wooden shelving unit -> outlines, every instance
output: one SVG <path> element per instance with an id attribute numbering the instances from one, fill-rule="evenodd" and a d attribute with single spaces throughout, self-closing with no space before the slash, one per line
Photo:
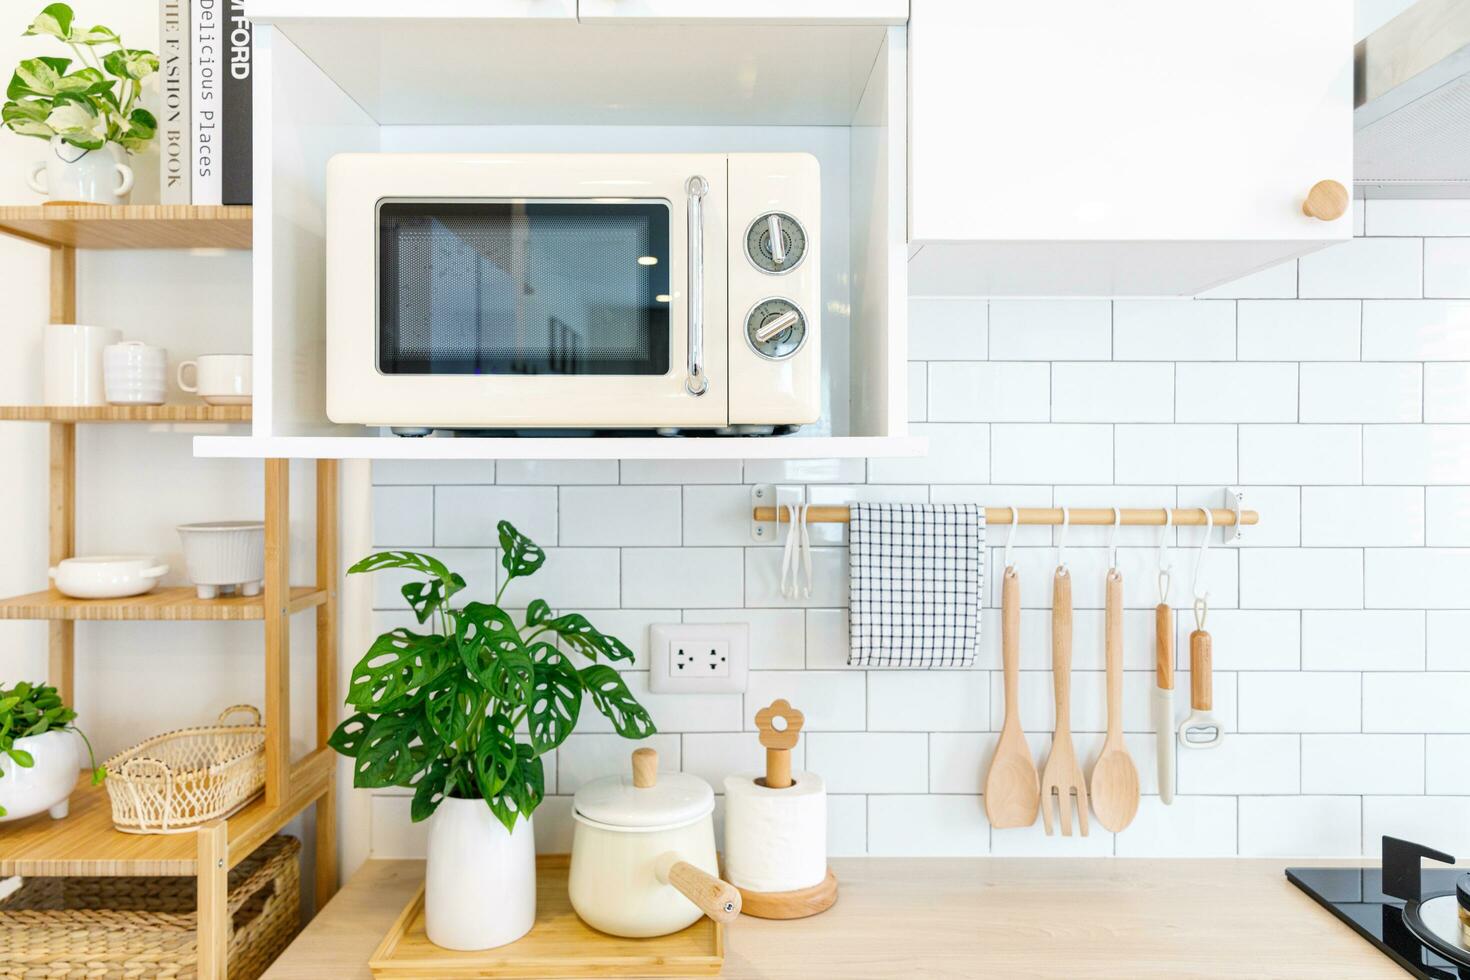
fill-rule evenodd
<path id="1" fill-rule="evenodd" d="M 264 794 L 231 817 L 179 835 L 130 835 L 114 830 L 105 787 L 92 787 L 85 775 L 71 799 L 71 815 L 55 822 L 45 814 L 0 826 L 0 876 L 127 875 L 198 877 L 198 980 L 224 979 L 229 923 L 227 872 L 309 806 L 315 806 L 316 900 L 319 908 L 338 888 L 334 755 L 325 742 L 335 726 L 337 709 L 338 465 L 334 459 L 316 463 L 316 564 L 313 586 L 290 586 L 289 460 L 265 459 L 266 564 L 263 591 L 259 596 L 200 600 L 192 588 L 162 588 L 142 596 L 112 600 L 77 600 L 49 591 L 0 600 L 0 618 L 49 620 L 49 680 L 70 704 L 74 690 L 75 621 L 259 621 L 264 623 L 266 778 Z M 45 206 L 0 208 L 0 232 L 48 246 L 51 255 L 50 322 L 76 321 L 76 248 L 250 248 L 252 232 L 250 207 Z M 49 424 L 49 557 L 52 565 L 76 553 L 76 424 L 130 422 L 249 421 L 250 407 L 191 405 L 85 407 L 0 406 L 0 419 Z M 316 614 L 316 748 L 300 761 L 290 759 L 290 616 L 309 610 Z"/>

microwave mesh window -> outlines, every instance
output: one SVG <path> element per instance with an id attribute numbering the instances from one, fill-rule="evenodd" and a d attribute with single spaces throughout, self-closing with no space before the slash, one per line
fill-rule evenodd
<path id="1" fill-rule="evenodd" d="M 378 368 L 383 374 L 664 375 L 670 370 L 669 209 L 666 201 L 383 201 L 378 211 Z"/>

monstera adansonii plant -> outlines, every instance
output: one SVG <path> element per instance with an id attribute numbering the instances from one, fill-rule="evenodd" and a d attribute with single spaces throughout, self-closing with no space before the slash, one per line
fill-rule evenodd
<path id="1" fill-rule="evenodd" d="M 657 731 L 647 711 L 637 702 L 610 662 L 631 661 L 634 653 L 617 638 L 600 632 L 579 612 L 553 613 L 546 600 L 530 601 L 519 626 L 499 604 L 510 581 L 533 574 L 546 562 L 545 552 L 504 520 L 497 527 L 506 577 L 493 602 L 452 603 L 466 581 L 433 556 L 401 550 L 373 554 L 350 567 L 349 575 L 398 568 L 421 575 L 400 590 L 428 633 L 398 627 L 378 637 L 354 669 L 345 703 L 357 710 L 331 735 L 330 746 L 354 760 L 354 786 L 370 788 L 401 787 L 414 789 L 411 811 L 413 821 L 428 819 L 445 797 L 482 799 L 509 832 L 519 817 L 529 818 L 544 796 L 543 756 L 565 741 L 576 725 L 585 695 L 623 737 L 642 740 Z M 566 651 L 580 653 L 591 665 L 577 667 Z"/>

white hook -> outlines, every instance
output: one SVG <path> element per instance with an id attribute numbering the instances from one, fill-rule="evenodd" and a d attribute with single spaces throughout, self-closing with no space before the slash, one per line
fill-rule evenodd
<path id="1" fill-rule="evenodd" d="M 1067 531 L 1070 525 L 1070 508 L 1062 507 L 1062 524 L 1057 540 L 1057 564 L 1059 570 L 1065 572 L 1067 568 L 1065 557 L 1065 552 Z"/>
<path id="2" fill-rule="evenodd" d="M 1114 570 L 1118 569 L 1118 553 L 1117 542 L 1118 530 L 1122 524 L 1121 509 L 1116 506 L 1112 508 L 1114 515 L 1114 520 L 1109 534 L 1107 546 L 1110 554 L 1110 568 Z"/>
<path id="3" fill-rule="evenodd" d="M 1012 546 L 1019 528 L 1019 508 L 1012 506 L 1011 511 L 1012 520 L 1011 527 L 1006 540 L 1003 559 L 1004 569 L 1010 569 L 1014 567 L 1012 557 Z"/>
<path id="4" fill-rule="evenodd" d="M 1168 533 L 1172 526 L 1172 509 L 1165 507 L 1164 512 L 1164 521 L 1161 529 L 1158 548 L 1159 552 L 1159 567 L 1158 578 L 1161 604 L 1167 604 L 1171 584 L 1172 572 L 1172 566 L 1169 561 L 1168 546 Z"/>
<path id="5" fill-rule="evenodd" d="M 1199 549 L 1193 583 L 1193 593 L 1197 606 L 1207 603 L 1208 594 L 1200 589 L 1201 579 L 1206 554 L 1209 547 L 1213 531 L 1213 511 L 1208 508 L 1201 508 L 1205 518 L 1207 528 Z"/>

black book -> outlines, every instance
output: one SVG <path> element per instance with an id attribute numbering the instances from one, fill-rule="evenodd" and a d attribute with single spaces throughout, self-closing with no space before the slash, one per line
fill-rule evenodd
<path id="1" fill-rule="evenodd" d="M 226 70 L 222 72 L 223 84 L 221 159 L 222 203 L 228 205 L 253 205 L 252 135 L 253 91 L 253 28 L 245 13 L 246 0 L 229 0 L 225 29 Z"/>

